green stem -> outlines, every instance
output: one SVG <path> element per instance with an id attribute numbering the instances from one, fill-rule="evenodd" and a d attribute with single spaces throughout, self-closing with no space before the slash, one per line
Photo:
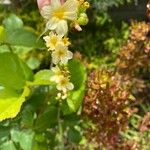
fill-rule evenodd
<path id="1" fill-rule="evenodd" d="M 64 142 L 63 131 L 61 118 L 60 113 L 61 113 L 60 108 L 60 104 L 59 102 L 58 113 L 58 117 L 57 115 L 58 123 L 59 137 L 58 141 L 59 139 L 59 150 L 64 150 Z"/>

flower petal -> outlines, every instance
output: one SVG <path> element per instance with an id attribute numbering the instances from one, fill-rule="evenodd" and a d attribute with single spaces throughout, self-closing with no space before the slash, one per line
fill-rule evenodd
<path id="1" fill-rule="evenodd" d="M 63 7 L 65 11 L 64 15 L 64 19 L 73 20 L 75 20 L 77 17 L 77 9 L 78 5 L 77 0 L 68 0 L 64 3 Z"/>
<path id="2" fill-rule="evenodd" d="M 60 0 L 51 0 L 51 5 L 53 8 L 57 8 L 61 6 L 61 4 Z"/>
<path id="3" fill-rule="evenodd" d="M 60 71 L 60 70 L 58 66 L 53 67 L 51 68 L 52 72 L 56 73 Z"/>
<path id="4" fill-rule="evenodd" d="M 43 7 L 41 11 L 41 16 L 42 14 L 43 18 L 48 19 L 50 18 L 53 10 L 51 6 L 49 5 L 47 5 Z"/>
<path id="5" fill-rule="evenodd" d="M 60 20 L 57 24 L 57 26 L 56 31 L 58 35 L 62 37 L 67 34 L 68 30 L 68 28 L 67 21 L 65 20 Z"/>
<path id="6" fill-rule="evenodd" d="M 65 43 L 61 42 L 58 42 L 56 46 L 56 50 L 61 49 L 65 51 L 69 50 L 68 49 L 68 47 L 63 44 Z"/>
<path id="7" fill-rule="evenodd" d="M 69 90 L 71 90 L 75 87 L 74 86 L 73 84 L 69 82 L 67 86 L 68 91 Z"/>
<path id="8" fill-rule="evenodd" d="M 50 1 L 52 0 L 37 0 L 38 6 L 40 10 L 46 5 L 50 5 Z"/>
<path id="9" fill-rule="evenodd" d="M 57 24 L 58 20 L 57 18 L 53 18 L 49 20 L 46 25 L 46 28 L 50 30 L 55 30 L 57 28 Z"/>
<path id="10" fill-rule="evenodd" d="M 52 53 L 52 61 L 54 64 L 58 64 L 58 63 L 60 60 L 55 51 L 53 52 Z"/>
<path id="11" fill-rule="evenodd" d="M 64 19 L 72 20 L 76 20 L 77 17 L 77 13 L 75 12 L 65 12 L 64 15 Z"/>
<path id="12" fill-rule="evenodd" d="M 77 0 L 68 0 L 64 3 L 63 8 L 68 12 L 78 11 L 77 10 L 78 4 Z"/>
<path id="13" fill-rule="evenodd" d="M 71 51 L 67 51 L 67 57 L 68 59 L 72 59 L 73 57 L 73 53 Z"/>
<path id="14" fill-rule="evenodd" d="M 49 36 L 44 36 L 43 38 L 46 42 L 51 38 Z"/>
<path id="15" fill-rule="evenodd" d="M 62 86 L 58 84 L 56 87 L 58 90 L 62 90 Z"/>
<path id="16" fill-rule="evenodd" d="M 61 63 L 63 64 L 67 64 L 68 62 L 68 58 L 67 57 L 63 57 L 62 59 L 61 57 Z"/>

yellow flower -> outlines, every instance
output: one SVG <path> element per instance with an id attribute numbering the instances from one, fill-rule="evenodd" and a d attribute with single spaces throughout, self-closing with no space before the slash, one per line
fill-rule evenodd
<path id="1" fill-rule="evenodd" d="M 62 40 L 65 46 L 69 46 L 71 44 L 69 40 L 70 39 L 66 37 L 65 36 Z"/>
<path id="2" fill-rule="evenodd" d="M 46 36 L 42 38 L 44 39 L 46 43 L 46 47 L 50 48 L 47 50 L 55 50 L 55 48 L 58 43 L 58 42 L 62 42 L 65 46 L 69 46 L 71 44 L 69 40 L 69 38 L 65 37 L 63 37 L 63 38 L 58 35 L 54 34 L 54 32 L 50 32 L 49 35 L 50 36 Z"/>
<path id="3" fill-rule="evenodd" d="M 51 69 L 54 74 L 50 79 L 50 80 L 55 82 L 58 83 L 59 83 L 60 79 L 63 77 L 63 73 L 62 72 L 58 66 L 54 67 Z"/>
<path id="4" fill-rule="evenodd" d="M 57 85 L 57 89 L 61 91 L 65 92 L 69 90 L 71 90 L 75 87 L 74 86 L 69 80 L 68 77 L 61 77 L 59 83 Z"/>
<path id="5" fill-rule="evenodd" d="M 54 50 L 52 53 L 52 60 L 54 64 L 58 64 L 59 62 L 63 64 L 66 64 L 70 58 L 71 60 L 73 56 L 73 53 L 68 50 L 68 46 L 67 48 L 62 42 L 59 42 L 56 46 L 55 52 Z"/>
<path id="6" fill-rule="evenodd" d="M 46 36 L 42 38 L 46 41 L 46 45 L 49 49 L 50 50 L 54 50 L 56 45 L 60 40 L 61 42 L 61 37 L 57 35 L 52 32 L 50 32 L 49 35 L 50 36 Z"/>
<path id="7" fill-rule="evenodd" d="M 46 28 L 50 30 L 55 30 L 58 35 L 64 36 L 68 31 L 68 27 L 67 20 L 74 21 L 72 20 L 76 20 L 77 16 L 77 12 L 78 4 L 77 0 L 68 0 L 63 4 L 61 4 L 60 0 L 51 0 L 51 5 L 44 6 L 42 9 L 41 13 L 43 17 L 47 20 Z"/>

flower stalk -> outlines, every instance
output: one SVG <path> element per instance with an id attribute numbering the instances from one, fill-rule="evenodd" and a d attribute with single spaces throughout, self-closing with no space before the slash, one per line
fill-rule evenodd
<path id="1" fill-rule="evenodd" d="M 59 91 L 57 95 L 57 99 L 66 99 L 69 91 L 73 90 L 74 86 L 70 81 L 70 73 L 67 67 L 68 61 L 72 59 L 73 57 L 73 53 L 69 50 L 69 46 L 71 43 L 68 37 L 67 36 L 70 28 L 74 28 L 79 31 L 83 30 L 82 29 L 80 25 L 86 25 L 88 22 L 88 18 L 86 14 L 87 7 L 88 8 L 89 8 L 89 4 L 90 3 L 79 0 L 45 0 L 43 4 L 39 3 L 43 0 L 39 0 L 38 3 L 41 13 L 42 17 L 45 19 L 46 23 L 45 31 L 49 31 L 49 34 L 43 37 L 44 40 L 48 51 L 51 53 L 52 60 L 52 64 L 51 66 L 55 65 L 55 66 L 51 68 L 53 75 L 50 79 L 52 81 L 56 83 L 56 87 L 58 91 Z"/>

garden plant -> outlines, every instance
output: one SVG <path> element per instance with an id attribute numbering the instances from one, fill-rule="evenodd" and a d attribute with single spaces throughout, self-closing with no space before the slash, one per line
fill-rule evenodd
<path id="1" fill-rule="evenodd" d="M 0 0 L 0 150 L 150 150 L 150 21 L 150 1 L 144 0 Z M 129 8 L 135 8 L 134 11 Z M 140 15 L 139 10 L 142 10 Z"/>

